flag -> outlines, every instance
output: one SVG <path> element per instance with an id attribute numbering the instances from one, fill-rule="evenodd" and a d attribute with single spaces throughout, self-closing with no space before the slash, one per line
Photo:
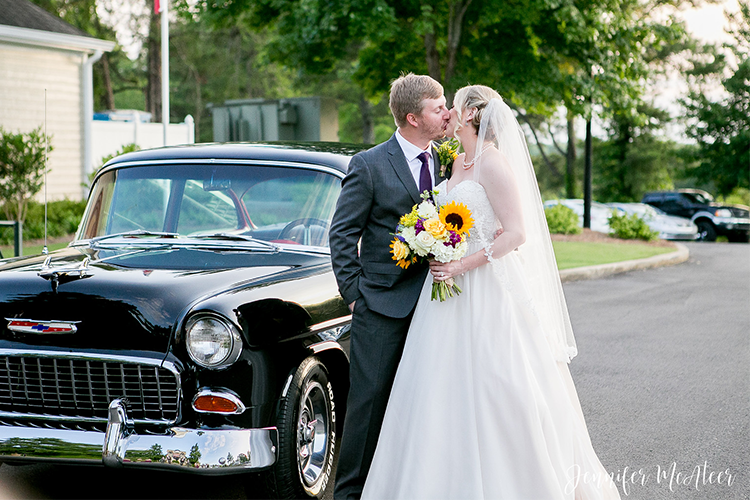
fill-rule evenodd
<path id="1" fill-rule="evenodd" d="M 154 0 L 154 10 L 156 14 L 160 13 L 160 0 Z"/>

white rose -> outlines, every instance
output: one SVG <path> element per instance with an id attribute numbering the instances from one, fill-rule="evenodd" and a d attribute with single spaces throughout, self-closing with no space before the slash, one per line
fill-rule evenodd
<path id="1" fill-rule="evenodd" d="M 431 251 L 432 247 L 436 240 L 430 233 L 426 231 L 421 231 L 416 237 L 414 245 L 414 249 L 418 255 L 423 257 L 428 255 Z"/>
<path id="2" fill-rule="evenodd" d="M 428 201 L 423 201 L 419 206 L 417 212 L 420 217 L 427 219 L 434 218 L 438 218 L 438 213 L 434 204 Z"/>

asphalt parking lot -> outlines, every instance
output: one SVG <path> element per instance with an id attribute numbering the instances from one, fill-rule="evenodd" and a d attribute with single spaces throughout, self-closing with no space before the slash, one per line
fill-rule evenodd
<path id="1" fill-rule="evenodd" d="M 564 287 L 579 348 L 579 356 L 572 361 L 571 368 L 593 442 L 604 465 L 619 484 L 622 497 L 647 500 L 750 499 L 748 472 L 750 467 L 747 445 L 750 441 L 750 363 L 750 244 L 690 243 L 690 260 L 677 266 L 635 271 L 596 280 L 567 283 Z M 245 490 L 240 477 L 201 477 L 168 473 L 40 464 L 28 466 L 0 466 L 0 498 L 245 498 Z"/>

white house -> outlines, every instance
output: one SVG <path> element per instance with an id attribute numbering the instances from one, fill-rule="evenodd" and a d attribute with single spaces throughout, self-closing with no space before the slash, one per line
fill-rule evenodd
<path id="1" fill-rule="evenodd" d="M 81 199 L 85 194 L 82 188 L 87 169 L 84 165 L 92 165 L 91 126 L 93 111 L 93 92 L 92 65 L 101 57 L 102 53 L 111 51 L 116 43 L 92 37 L 26 0 L 0 0 L 0 125 L 7 130 L 28 132 L 45 124 L 45 88 L 46 92 L 46 125 L 54 149 L 50 155 L 47 193 L 50 200 L 66 198 Z"/>

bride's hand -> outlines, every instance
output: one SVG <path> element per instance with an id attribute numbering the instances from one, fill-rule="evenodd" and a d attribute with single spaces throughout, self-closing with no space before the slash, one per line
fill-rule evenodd
<path id="1" fill-rule="evenodd" d="M 430 267 L 430 273 L 432 274 L 434 281 L 445 281 L 449 279 L 462 274 L 466 272 L 467 269 L 462 257 L 462 259 L 452 261 L 447 263 L 443 263 L 436 261 L 431 261 L 429 265 Z"/>

